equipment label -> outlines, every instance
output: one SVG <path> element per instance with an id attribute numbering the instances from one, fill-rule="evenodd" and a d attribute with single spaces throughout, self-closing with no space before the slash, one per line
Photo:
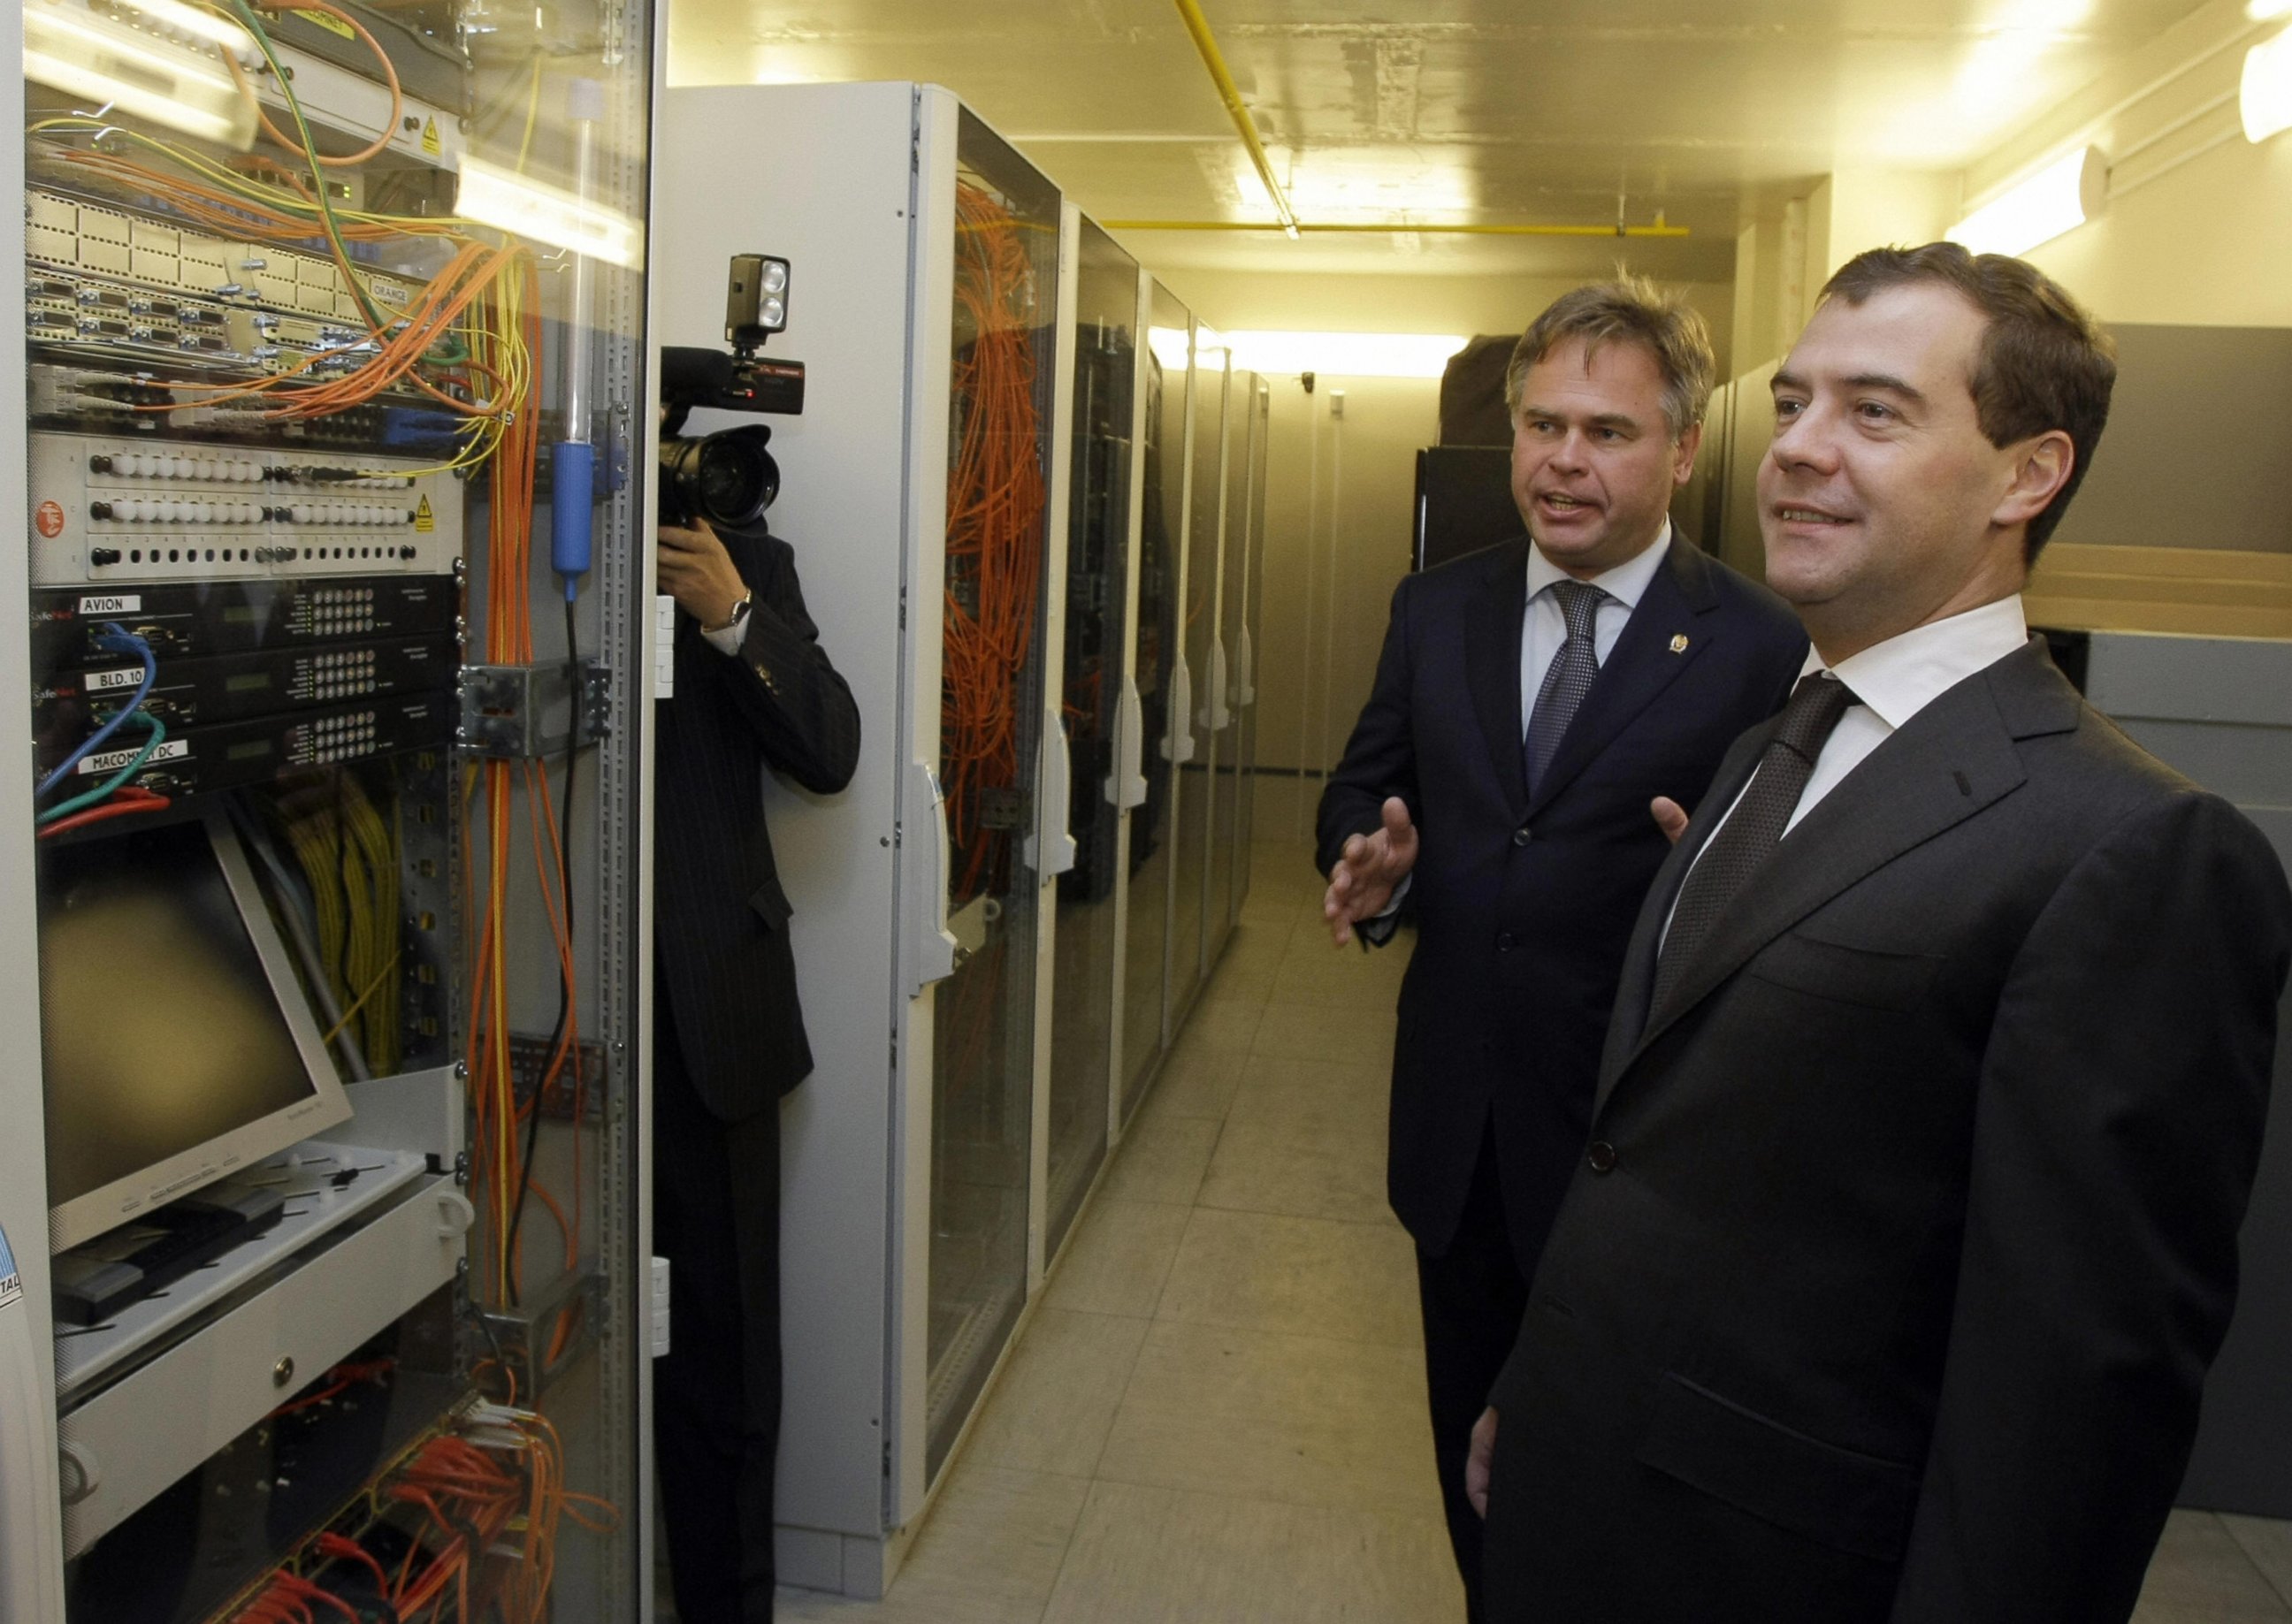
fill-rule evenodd
<path id="1" fill-rule="evenodd" d="M 0 1232 L 0 1310 L 4 1310 L 20 1301 L 22 1294 L 20 1273 L 4 1232 Z"/>
<path id="2" fill-rule="evenodd" d="M 65 525 L 65 511 L 56 501 L 43 501 L 36 510 L 35 521 L 36 529 L 43 537 L 52 540 L 61 534 Z"/>
<path id="3" fill-rule="evenodd" d="M 126 766 L 141 753 L 140 747 L 101 752 L 84 759 L 75 768 L 76 776 L 116 771 Z M 156 762 L 183 759 L 190 754 L 188 742 L 179 739 L 164 742 L 152 754 L 149 760 Z"/>
<path id="4" fill-rule="evenodd" d="M 140 594 L 83 597 L 79 601 L 78 611 L 83 615 L 109 615 L 140 612 L 141 607 Z"/>
<path id="5" fill-rule="evenodd" d="M 85 672 L 82 678 L 85 690 L 91 693 L 133 687 L 141 682 L 143 673 L 140 669 L 132 667 Z"/>
<path id="6" fill-rule="evenodd" d="M 425 121 L 421 136 L 421 147 L 424 153 L 432 156 L 439 156 L 441 152 L 441 141 L 435 117 L 432 117 Z"/>
<path id="7" fill-rule="evenodd" d="M 346 40 L 353 40 L 358 36 L 348 23 L 329 13 L 319 11 L 296 9 L 293 13 L 296 17 L 335 34 Z"/>
<path id="8" fill-rule="evenodd" d="M 435 528 L 435 519 L 429 497 L 425 494 L 420 498 L 415 516 L 414 527 L 417 533 L 427 534 L 432 533 Z"/>

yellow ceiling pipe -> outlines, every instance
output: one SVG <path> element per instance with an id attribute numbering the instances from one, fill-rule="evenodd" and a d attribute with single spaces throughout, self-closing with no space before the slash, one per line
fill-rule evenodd
<path id="1" fill-rule="evenodd" d="M 1257 229 L 1281 229 L 1293 239 L 1300 234 L 1298 222 L 1273 170 L 1251 115 L 1238 89 L 1197 0 L 1174 0 L 1175 5 L 1206 65 L 1276 210 L 1279 223 Z"/>
<path id="2" fill-rule="evenodd" d="M 1293 238 L 1302 233 L 1359 234 L 1441 234 L 1493 236 L 1681 238 L 1691 236 L 1691 229 L 1662 223 L 1643 226 L 1570 224 L 1307 222 L 1291 221 L 1286 224 L 1223 221 L 1103 221 L 1105 229 L 1140 231 L 1259 231 L 1285 230 Z"/>

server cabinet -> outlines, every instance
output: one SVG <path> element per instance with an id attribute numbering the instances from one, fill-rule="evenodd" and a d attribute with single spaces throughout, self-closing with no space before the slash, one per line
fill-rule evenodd
<path id="1" fill-rule="evenodd" d="M 9 47 L 24 202 L 0 264 L 25 316 L 0 358 L 0 398 L 27 438 L 0 472 L 28 522 L 4 551 L 5 658 L 18 679 L 0 792 L 18 810 L 1 847 L 14 1051 L 0 1104 L 19 1128 L 0 1152 L 0 1373 L 12 1435 L 0 1460 L 0 1616 L 90 1624 L 305 1612 L 642 1617 L 650 1279 L 642 1175 L 650 590 L 642 226 L 658 42 L 651 7 L 621 4 L 508 15 L 478 4 L 253 9 L 34 0 Z"/>
<path id="2" fill-rule="evenodd" d="M 1249 791 L 1244 719 L 1255 692 L 1247 690 L 1254 653 L 1247 630 L 1247 602 L 1251 532 L 1253 438 L 1261 381 L 1255 373 L 1238 372 L 1231 379 L 1223 454 L 1223 533 L 1212 653 L 1214 674 L 1210 727 L 1216 738 L 1212 773 L 1209 876 L 1204 912 L 1204 967 L 1214 968 L 1237 919 L 1242 880 L 1241 804 Z"/>
<path id="3" fill-rule="evenodd" d="M 1194 384 L 1186 481 L 1187 530 L 1181 569 L 1181 650 L 1189 676 L 1190 707 L 1172 720 L 1173 740 L 1184 734 L 1176 752 L 1175 833 L 1165 1030 L 1174 1036 L 1200 989 L 1206 970 L 1207 915 L 1212 870 L 1214 773 L 1227 714 L 1217 618 L 1224 518 L 1225 420 L 1231 379 L 1228 354 L 1212 330 L 1197 321 L 1195 332 Z"/>
<path id="4" fill-rule="evenodd" d="M 849 681 L 862 718 L 862 760 L 848 790 L 828 798 L 765 785 L 815 1067 L 783 1105 L 783 1308 L 787 1363 L 779 1509 L 782 1577 L 814 1588 L 876 1595 L 1010 1339 L 1040 1254 L 1043 1104 L 1037 1089 L 1042 975 L 1056 948 L 1042 915 L 1045 882 L 1064 861 L 1069 799 L 1037 784 L 1059 781 L 1064 744 L 1051 723 L 1054 538 L 1066 526 L 1052 487 L 1068 449 L 1056 434 L 1070 377 L 1057 349 L 1063 212 L 1056 189 L 942 89 L 892 84 L 678 90 L 667 95 L 660 137 L 657 264 L 665 343 L 716 344 L 730 256 L 763 253 L 789 261 L 787 330 L 773 350 L 808 366 L 803 413 L 773 420 L 771 446 L 784 479 L 771 524 L 790 542 L 823 647 Z"/>
<path id="5" fill-rule="evenodd" d="M 1142 799 L 1143 709 L 1129 668 L 1136 550 L 1132 543 L 1142 504 L 1137 470 L 1144 393 L 1140 385 L 1145 319 L 1138 264 L 1094 223 L 1077 214 L 1069 237 L 1075 251 L 1071 405 L 1061 710 L 1071 736 L 1066 821 L 1076 847 L 1072 869 L 1058 880 L 1055 976 L 1047 1109 L 1045 1261 L 1056 1255 L 1107 1153 L 1117 1105 L 1120 1056 L 1117 993 L 1123 960 L 1123 911 L 1130 901 L 1124 862 L 1130 809 Z"/>
<path id="6" fill-rule="evenodd" d="M 1142 491 L 1131 681 L 1139 695 L 1143 754 L 1142 798 L 1129 819 L 1123 973 L 1121 1119 L 1129 1121 L 1156 1074 L 1170 1030 L 1167 996 L 1179 768 L 1191 757 L 1191 678 L 1182 645 L 1181 592 L 1188 527 L 1187 484 L 1193 387 L 1192 317 L 1161 283 L 1149 279 L 1148 346 L 1139 480 Z"/>
<path id="7" fill-rule="evenodd" d="M 1265 378 L 1258 376 L 1250 390 L 1247 459 L 1248 494 L 1245 511 L 1247 561 L 1242 579 L 1243 603 L 1239 626 L 1235 681 L 1239 737 L 1238 749 L 1243 775 L 1239 782 L 1235 837 L 1235 876 L 1231 902 L 1232 918 L 1237 923 L 1249 888 L 1254 847 L 1255 778 L 1256 754 L 1258 650 L 1261 646 L 1263 579 L 1265 543 L 1266 483 L 1270 457 L 1270 387 Z"/>

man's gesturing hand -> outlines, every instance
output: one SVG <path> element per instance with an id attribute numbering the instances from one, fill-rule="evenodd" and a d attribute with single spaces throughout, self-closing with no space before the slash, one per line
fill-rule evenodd
<path id="1" fill-rule="evenodd" d="M 1405 803 L 1399 797 L 1387 798 L 1382 808 L 1382 827 L 1371 834 L 1349 837 L 1331 873 L 1324 904 L 1325 917 L 1330 921 L 1334 943 L 1342 947 L 1353 939 L 1353 924 L 1381 913 L 1391 901 L 1394 889 L 1413 867 L 1420 843 Z"/>
<path id="2" fill-rule="evenodd" d="M 748 591 L 724 545 L 705 520 L 696 519 L 692 528 L 684 529 L 664 526 L 658 529 L 658 580 L 659 590 L 669 594 L 706 629 L 720 628 L 729 623 L 735 607 Z"/>
<path id="3" fill-rule="evenodd" d="M 1650 815 L 1671 844 L 1675 845 L 1686 832 L 1690 821 L 1688 813 L 1675 801 L 1667 797 L 1658 796 L 1652 800 L 1650 808 Z"/>
<path id="4" fill-rule="evenodd" d="M 1477 1421 L 1472 1432 L 1465 1471 L 1465 1485 L 1468 1499 L 1477 1513 L 1485 1520 L 1491 1471 L 1493 1451 L 1498 1422 L 1498 1411 L 1489 1407 Z"/>

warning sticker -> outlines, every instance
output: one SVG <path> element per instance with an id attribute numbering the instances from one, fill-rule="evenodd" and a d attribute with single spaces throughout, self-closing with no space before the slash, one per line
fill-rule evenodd
<path id="1" fill-rule="evenodd" d="M 424 494 L 419 500 L 414 520 L 414 527 L 417 533 L 427 534 L 434 532 L 435 527 L 434 514 L 428 496 Z"/>
<path id="2" fill-rule="evenodd" d="M 295 9 L 293 14 L 298 18 L 336 35 L 346 40 L 353 40 L 358 36 L 347 22 L 327 12 L 312 10 Z"/>
<path id="3" fill-rule="evenodd" d="M 65 511 L 56 501 L 43 501 L 36 510 L 35 521 L 36 529 L 43 537 L 52 540 L 61 535 L 65 526 Z"/>
<path id="4" fill-rule="evenodd" d="M 435 116 L 425 120 L 421 135 L 421 149 L 426 154 L 433 157 L 441 154 L 441 141 Z"/>

